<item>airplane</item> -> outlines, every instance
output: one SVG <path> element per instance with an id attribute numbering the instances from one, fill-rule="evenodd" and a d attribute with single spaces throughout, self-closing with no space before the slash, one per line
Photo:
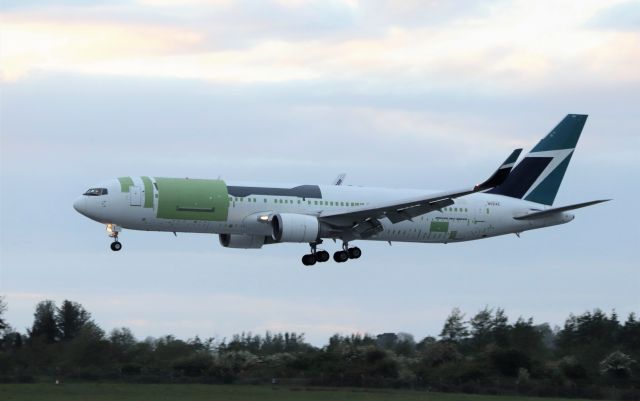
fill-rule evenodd
<path id="1" fill-rule="evenodd" d="M 344 185 L 345 174 L 338 176 L 332 185 L 305 185 L 289 186 L 266 184 L 259 185 L 228 182 L 221 179 L 172 178 L 141 176 L 110 179 L 90 188 L 72 204 L 75 210 L 89 218 L 106 225 L 113 252 L 123 248 L 118 236 L 123 229 L 218 234 L 220 244 L 226 248 L 258 249 L 266 245 L 281 243 L 308 243 L 311 251 L 302 257 L 302 263 L 307 266 L 328 261 L 331 254 L 320 247 L 324 240 L 342 241 L 342 247 L 333 254 L 333 259 L 340 263 L 359 258 L 363 252 L 351 242 L 363 240 L 392 242 L 451 243 L 482 239 L 507 234 L 519 234 L 525 231 L 567 223 L 575 218 L 569 211 L 611 200 L 604 199 L 557 207 L 552 206 L 588 116 L 579 114 L 569 114 L 516 165 L 521 149 L 515 149 L 493 174 L 480 184 L 449 191 L 436 191 L 376 188 Z"/>

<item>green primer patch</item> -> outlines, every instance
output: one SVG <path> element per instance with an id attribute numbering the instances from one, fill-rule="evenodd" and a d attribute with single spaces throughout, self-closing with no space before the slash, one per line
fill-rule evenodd
<path id="1" fill-rule="evenodd" d="M 228 216 L 229 202 L 227 185 L 221 180 L 163 178 L 156 177 L 155 179 L 158 190 L 158 204 L 157 217 L 169 219 L 218 221 L 226 221 Z"/>
<path id="2" fill-rule="evenodd" d="M 433 232 L 441 232 L 446 233 L 448 230 L 449 226 L 449 222 L 432 221 L 430 225 L 430 231 Z"/>
<path id="3" fill-rule="evenodd" d="M 120 182 L 121 188 L 121 192 L 129 192 L 130 185 L 131 186 L 135 186 L 131 177 L 119 177 L 118 180 Z"/>
<path id="4" fill-rule="evenodd" d="M 144 185 L 145 197 L 144 204 L 144 208 L 153 208 L 153 186 L 150 178 L 145 176 L 141 177 Z"/>

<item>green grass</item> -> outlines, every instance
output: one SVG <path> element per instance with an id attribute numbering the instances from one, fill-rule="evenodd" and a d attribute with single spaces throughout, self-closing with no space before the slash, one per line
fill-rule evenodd
<path id="1" fill-rule="evenodd" d="M 560 399 L 542 398 L 434 393 L 408 390 L 342 389 L 310 387 L 284 387 L 233 385 L 167 384 L 140 384 L 74 383 L 56 385 L 52 384 L 40 383 L 36 384 L 0 384 L 0 400 L 7 401 L 158 401 L 178 400 L 183 401 L 271 401 L 322 401 L 326 400 L 333 401 L 343 400 L 356 401 L 503 401 L 509 400 L 530 401 L 556 401 Z"/>

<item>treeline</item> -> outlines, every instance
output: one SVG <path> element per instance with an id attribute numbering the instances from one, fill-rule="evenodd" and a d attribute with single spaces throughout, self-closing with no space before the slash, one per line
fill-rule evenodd
<path id="1" fill-rule="evenodd" d="M 7 305 L 0 298 L 0 381 L 69 380 L 105 380 L 143 382 L 260 383 L 305 385 L 387 387 L 495 394 L 516 394 L 640 400 L 640 322 L 632 312 L 622 323 L 615 312 L 605 313 L 599 310 L 569 316 L 562 328 L 552 328 L 547 324 L 535 324 L 531 318 L 510 322 L 504 310 L 485 307 L 468 319 L 456 308 L 445 321 L 438 338 L 428 336 L 418 341 L 408 333 L 333 335 L 324 347 L 315 347 L 306 342 L 303 334 L 293 333 L 239 334 L 227 339 L 195 338 L 184 341 L 169 335 L 159 338 L 136 339 L 128 328 L 119 328 L 106 333 L 93 321 L 89 312 L 78 303 L 66 300 L 58 307 L 51 301 L 40 302 L 36 307 L 32 326 L 24 334 L 13 330 L 2 317 Z"/>

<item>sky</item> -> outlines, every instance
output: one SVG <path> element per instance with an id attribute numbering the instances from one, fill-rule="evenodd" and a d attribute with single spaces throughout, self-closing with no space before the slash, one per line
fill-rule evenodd
<path id="1" fill-rule="evenodd" d="M 23 333 L 32 321 L 35 304 L 43 299 L 80 301 L 106 331 L 126 325 L 138 336 L 226 337 L 242 331 L 302 331 L 314 345 L 323 345 L 333 333 L 410 332 L 418 338 L 438 334 L 451 308 L 460 307 L 469 317 L 486 306 L 505 308 L 510 319 L 533 317 L 535 322 L 561 326 L 567 316 L 598 308 L 623 315 L 640 311 L 640 269 L 637 264 L 640 230 L 636 217 L 640 166 L 640 1 L 559 1 L 211 0 L 4 0 L 0 6 L 0 293 L 8 304 L 7 321 Z M 484 179 L 514 147 L 529 149 L 569 112 L 590 115 L 555 203 L 561 205 L 606 198 L 614 201 L 576 211 L 576 219 L 568 225 L 472 242 L 444 245 L 362 242 L 363 257 L 344 264 L 328 263 L 305 269 L 299 259 L 308 250 L 305 244 L 279 244 L 256 250 L 224 249 L 213 235 L 122 232 L 123 251 L 112 253 L 104 227 L 74 212 L 71 202 L 95 183 L 112 177 L 146 175 L 307 184 L 330 183 L 339 173 L 347 172 L 346 184 L 404 188 L 449 189 L 464 187 Z M 329 241 L 329 252 L 339 248 Z"/>

